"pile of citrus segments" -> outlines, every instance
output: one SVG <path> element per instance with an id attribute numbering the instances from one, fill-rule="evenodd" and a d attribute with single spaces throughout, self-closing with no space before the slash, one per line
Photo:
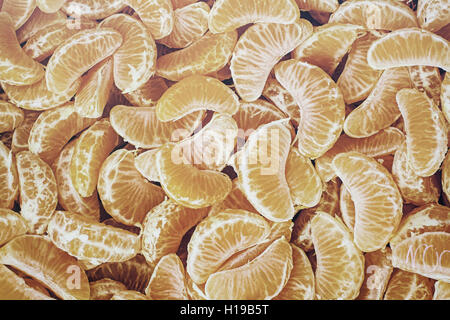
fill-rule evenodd
<path id="1" fill-rule="evenodd" d="M 429 299 L 450 299 L 450 158 L 448 154 L 450 107 L 450 2 L 445 0 L 0 0 L 0 299 L 195 300 Z"/>

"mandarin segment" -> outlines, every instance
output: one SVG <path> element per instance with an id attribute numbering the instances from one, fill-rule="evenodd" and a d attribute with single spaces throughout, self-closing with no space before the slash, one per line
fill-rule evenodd
<path id="1" fill-rule="evenodd" d="M 236 94 L 224 84 L 215 78 L 199 75 L 195 75 L 186 78 L 178 82 L 165 91 L 159 100 L 156 106 L 157 117 L 160 121 L 165 122 L 173 120 L 177 120 L 195 111 L 206 110 L 211 110 L 220 113 L 232 115 L 239 109 L 239 100 Z"/>
<path id="2" fill-rule="evenodd" d="M 214 33 L 228 32 L 250 23 L 267 23 L 290 24 L 295 22 L 300 16 L 299 9 L 294 0 L 249 0 L 245 2 L 241 2 L 238 0 L 219 0 L 214 2 L 209 18 L 209 29 Z"/>
<path id="3" fill-rule="evenodd" d="M 427 177 L 433 175 L 439 168 L 445 157 L 447 150 L 447 127 L 445 119 L 442 113 L 425 94 L 415 89 L 401 89 L 396 96 L 397 102 L 405 124 L 407 156 L 408 162 L 417 175 L 423 177 Z"/>
<path id="4" fill-rule="evenodd" d="M 211 170 L 203 170 L 199 169 L 192 164 L 186 161 L 182 153 L 182 149 L 173 144 L 168 143 L 161 148 L 157 157 L 157 169 L 161 185 L 166 194 L 173 200 L 179 204 L 191 208 L 204 208 L 219 202 L 223 200 L 231 191 L 232 185 L 230 178 L 224 173 Z"/>
<path id="5" fill-rule="evenodd" d="M 433 202 L 438 202 L 441 191 L 439 180 L 439 177 L 435 175 L 427 177 L 419 177 L 411 167 L 408 160 L 406 142 L 395 153 L 392 169 L 392 173 L 394 180 L 399 188 L 405 202 L 407 203 L 411 203 L 418 206 Z"/>
<path id="6" fill-rule="evenodd" d="M 319 67 L 331 76 L 341 60 L 350 49 L 356 39 L 364 35 L 364 30 L 362 27 L 350 24 L 328 24 L 316 28 L 312 34 L 297 47 L 295 49 L 292 54 L 292 58 L 306 62 Z M 326 50 L 330 47 L 334 47 L 334 50 Z"/>
<path id="7" fill-rule="evenodd" d="M 82 30 L 65 40 L 55 51 L 48 62 L 45 75 L 48 89 L 53 92 L 57 93 L 66 91 L 73 83 L 78 78 L 96 64 L 111 55 L 121 46 L 123 39 L 120 33 L 110 28 L 99 28 L 97 29 L 90 29 Z M 85 59 L 78 59 L 82 56 Z"/>
<path id="8" fill-rule="evenodd" d="M 1 63 L 0 68 L 0 81 L 8 84 L 17 85 L 30 85 L 40 80 L 44 77 L 45 73 L 42 65 L 35 61 L 25 53 L 18 42 L 11 17 L 6 12 L 5 5 L 9 6 L 13 6 L 12 1 L 8 1 L 3 4 L 2 11 L 0 14 L 0 59 Z"/>
<path id="9" fill-rule="evenodd" d="M 189 230 L 200 222 L 204 218 L 208 215 L 209 208 L 193 209 L 187 208 L 177 204 L 169 199 L 167 199 L 149 211 L 143 223 L 142 236 L 142 253 L 150 265 L 156 265 L 162 257 L 172 253 L 176 253 L 181 243 L 183 237 Z"/>
<path id="10" fill-rule="evenodd" d="M 126 4 L 121 0 L 66 0 L 62 8 L 62 10 L 69 16 L 78 18 L 82 17 L 93 20 L 102 19 L 120 11 L 126 7 Z"/>
<path id="11" fill-rule="evenodd" d="M 0 250 L 0 262 L 20 270 L 28 275 L 33 277 L 50 289 L 60 298 L 66 300 L 89 300 L 89 286 L 87 276 L 81 268 L 76 259 L 57 247 L 48 239 L 41 236 L 33 235 L 24 235 L 14 239 L 3 246 Z M 73 278 L 74 274 L 78 279 Z"/>
<path id="12" fill-rule="evenodd" d="M 146 83 L 155 73 L 157 56 L 156 51 L 156 45 L 149 31 L 143 23 L 125 14 L 117 14 L 111 16 L 104 20 L 99 25 L 100 28 L 111 28 L 117 31 L 121 34 L 123 41 L 119 49 L 113 55 L 114 80 L 116 87 L 124 93 L 128 93 L 137 89 Z"/>
<path id="13" fill-rule="evenodd" d="M 164 200 L 164 193 L 161 187 L 153 184 L 144 178 L 135 167 L 134 152 L 121 149 L 114 152 L 103 161 L 97 162 L 96 166 L 92 164 L 94 172 L 99 172 L 97 187 L 100 198 L 105 209 L 111 216 L 119 222 L 129 225 L 140 226 L 149 210 L 160 203 Z M 108 151 L 112 148 L 108 146 Z M 91 175 L 95 178 L 96 174 Z M 106 152 L 103 156 L 107 156 Z"/>
<path id="14" fill-rule="evenodd" d="M 79 214 L 62 211 L 56 211 L 49 224 L 47 231 L 49 239 L 59 248 L 80 260 L 86 261 L 94 265 L 98 265 L 107 262 L 119 262 L 128 260 L 134 257 L 140 250 L 140 238 L 135 234 L 125 230 L 110 226 L 97 222 L 91 218 L 85 217 Z"/>
<path id="15" fill-rule="evenodd" d="M 39 115 L 38 119 L 34 123 L 30 132 L 28 140 L 29 146 L 29 150 L 49 164 L 52 164 L 65 144 L 75 135 L 95 122 L 95 119 L 84 118 L 76 113 L 73 102 L 69 102 L 69 103 L 59 107 L 45 111 Z"/>
<path id="16" fill-rule="evenodd" d="M 423 65 L 428 66 L 432 66 L 441 68 L 445 70 L 450 70 L 450 46 L 448 41 L 441 37 L 435 34 L 425 30 L 417 28 L 409 28 L 394 31 L 375 41 L 371 46 L 367 54 L 368 64 L 375 69 L 386 69 L 394 67 Z"/>
<path id="17" fill-rule="evenodd" d="M 83 197 L 90 197 L 96 189 L 100 168 L 105 160 L 118 143 L 118 136 L 113 129 L 108 119 L 105 118 L 98 121 L 91 126 L 80 135 L 76 142 L 70 164 L 70 174 L 73 185 L 79 194 Z"/>
<path id="18" fill-rule="evenodd" d="M 402 198 L 400 192 L 391 175 L 382 165 L 372 158 L 357 152 L 340 153 L 333 159 L 332 166 L 339 178 L 343 181 L 343 185 L 347 188 L 355 204 L 355 213 L 354 242 L 363 252 L 371 252 L 385 247 L 396 230 L 400 222 L 402 215 Z"/>
<path id="19" fill-rule="evenodd" d="M 187 286 L 184 266 L 183 265 L 180 259 L 176 254 L 172 253 L 162 257 L 156 266 L 153 272 L 147 287 L 145 291 L 146 295 L 156 300 L 188 300 Z"/>
<path id="20" fill-rule="evenodd" d="M 238 35 L 236 31 L 230 31 L 230 32 L 215 34 L 208 32 L 189 46 L 180 50 L 166 54 L 158 58 L 156 74 L 166 79 L 173 81 L 178 81 L 182 79 L 195 74 L 206 75 L 219 70 L 226 66 L 231 57 L 233 51 L 237 41 Z"/>
<path id="21" fill-rule="evenodd" d="M 271 23 L 263 24 L 256 24 L 248 28 L 239 39 L 234 50 L 230 65 L 231 73 L 236 90 L 241 98 L 246 101 L 254 101 L 260 97 L 262 93 L 269 74 L 275 65 L 283 57 L 290 52 L 312 33 L 312 27 L 311 23 L 304 19 L 302 19 L 292 24 L 287 25 Z"/>
<path id="22" fill-rule="evenodd" d="M 38 9 L 35 9 L 30 17 L 23 26 L 16 30 L 17 39 L 21 44 L 25 42 L 31 38 L 35 34 L 41 30 L 51 25 L 58 23 L 64 23 L 67 18 L 65 14 L 61 11 L 49 14 L 45 13 Z"/>
<path id="23" fill-rule="evenodd" d="M 0 246 L 2 246 L 14 238 L 25 234 L 29 231 L 29 227 L 26 220 L 19 214 L 11 210 L 2 208 L 0 211 Z"/>
<path id="24" fill-rule="evenodd" d="M 16 162 L 16 158 L 11 150 L 0 141 L 0 191 L 2 195 L 0 202 L 0 208 L 12 209 L 16 200 L 18 200 L 19 190 L 19 179 L 18 175 Z"/>
<path id="25" fill-rule="evenodd" d="M 23 121 L 25 116 L 23 110 L 22 110 L 12 103 L 5 101 L 0 101 L 0 133 L 2 133 L 10 131 L 14 131 L 17 127 L 21 125 Z"/>
<path id="26" fill-rule="evenodd" d="M 210 8 L 205 2 L 198 2 L 174 9 L 174 24 L 172 32 L 167 36 L 159 40 L 159 42 L 171 48 L 184 48 L 188 46 L 205 34 L 208 29 L 208 19 Z"/>
<path id="27" fill-rule="evenodd" d="M 20 202 L 21 214 L 28 222 L 32 231 L 38 234 L 43 234 L 56 208 L 58 200 L 56 179 L 49 165 L 42 160 L 36 155 L 28 151 L 21 151 L 16 156 L 20 190 Z"/>
<path id="28" fill-rule="evenodd" d="M 36 7 L 36 0 L 3 0 L 2 2 L 1 11 L 6 13 L 10 16 L 13 23 L 14 30 L 19 29 L 29 18 L 33 13 Z"/>
<path id="29" fill-rule="evenodd" d="M 202 220 L 195 230 L 188 245 L 187 271 L 190 277 L 198 284 L 203 284 L 209 279 L 210 275 L 217 271 L 221 265 L 223 263 L 236 252 L 247 248 L 257 243 L 266 238 L 270 231 L 269 223 L 258 214 L 238 209 L 229 209 Z"/>
<path id="30" fill-rule="evenodd" d="M 333 170 L 331 164 L 335 156 L 341 153 L 346 152 L 354 151 L 362 153 L 372 157 L 376 157 L 388 154 L 393 154 L 402 145 L 405 140 L 404 134 L 398 129 L 393 127 L 389 127 L 370 137 L 358 139 L 359 138 L 352 138 L 346 135 L 341 135 L 332 148 L 322 156 L 316 159 L 315 166 L 317 171 L 324 181 L 330 181 L 335 175 Z"/>
<path id="31" fill-rule="evenodd" d="M 59 203 L 65 210 L 81 214 L 99 221 L 100 217 L 100 204 L 96 193 L 88 197 L 82 197 L 75 188 L 70 173 L 71 162 L 77 140 L 71 140 L 62 150 L 52 165 L 58 189 L 58 199 Z"/>
<path id="32" fill-rule="evenodd" d="M 304 62 L 293 60 L 281 61 L 275 68 L 275 74 L 277 79 L 288 91 L 292 95 L 299 106 L 300 110 L 300 118 L 299 129 L 297 133 L 298 145 L 300 153 L 310 158 L 317 158 L 323 154 L 332 147 L 340 135 L 344 121 L 345 105 L 341 91 L 334 81 L 320 68 Z"/>
<path id="33" fill-rule="evenodd" d="M 431 280 L 425 277 L 418 274 L 413 273 L 404 271 L 399 269 L 395 269 L 387 287 L 386 292 L 384 296 L 384 300 L 431 300 L 433 295 L 433 284 Z"/>
<path id="34" fill-rule="evenodd" d="M 315 270 L 316 292 L 316 299 L 354 299 L 358 296 L 360 288 L 364 279 L 364 257 L 360 250 L 356 247 L 348 230 L 340 221 L 323 212 L 318 212 L 312 220 L 311 225 L 311 231 L 314 248 L 317 258 L 317 266 Z"/>

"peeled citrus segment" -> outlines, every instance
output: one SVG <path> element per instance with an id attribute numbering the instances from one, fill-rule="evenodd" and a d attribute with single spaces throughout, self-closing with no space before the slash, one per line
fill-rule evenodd
<path id="1" fill-rule="evenodd" d="M 159 182 L 159 178 L 157 168 L 156 169 L 157 154 L 159 151 L 158 147 L 154 149 L 151 149 L 146 151 L 135 157 L 135 164 L 136 168 L 141 174 L 143 176 L 148 180 L 154 182 Z"/>
<path id="2" fill-rule="evenodd" d="M 421 28 L 434 32 L 438 31 L 449 23 L 450 13 L 448 6 L 448 2 L 444 1 L 434 0 L 429 1 L 419 1 L 417 7 L 417 18 Z"/>
<path id="3" fill-rule="evenodd" d="M 80 260 L 84 260 L 92 264 L 96 265 L 107 262 L 118 262 L 125 261 L 135 256 L 140 249 L 140 238 L 135 234 L 128 231 L 113 227 L 97 222 L 91 218 L 85 217 L 79 214 L 62 211 L 56 211 L 48 226 L 47 232 L 48 236 L 55 245 Z"/>
<path id="4" fill-rule="evenodd" d="M 304 62 L 293 60 L 287 60 L 279 63 L 275 68 L 275 74 L 277 79 L 288 91 L 292 95 L 299 106 L 301 115 L 297 134 L 299 151 L 305 156 L 311 158 L 316 158 L 322 155 L 333 146 L 341 133 L 345 114 L 345 104 L 340 90 L 334 81 L 322 70 L 318 67 Z"/>
<path id="5" fill-rule="evenodd" d="M 423 65 L 428 66 L 432 66 L 441 68 L 447 71 L 450 70 L 450 44 L 443 38 L 426 30 L 415 28 L 409 28 L 407 29 L 397 30 L 390 33 L 379 39 L 372 44 L 367 54 L 367 60 L 369 65 L 375 69 L 386 69 L 394 67 Z"/>
<path id="6" fill-rule="evenodd" d="M 221 271 L 212 274 L 208 279 L 205 286 L 205 291 L 207 298 L 215 300 L 219 299 L 248 300 L 255 300 L 270 299 L 278 295 L 286 284 L 288 280 L 293 267 L 292 256 L 292 249 L 284 237 L 282 237 L 271 244 L 266 250 L 253 260 L 242 266 L 234 269 Z"/>
<path id="7" fill-rule="evenodd" d="M 441 178 L 442 190 L 445 195 L 449 200 L 450 198 L 450 153 L 447 153 L 446 157 L 445 158 L 441 167 Z"/>
<path id="8" fill-rule="evenodd" d="M 177 252 L 183 237 L 191 228 L 198 224 L 201 220 L 207 216 L 209 208 L 197 209 L 192 209 L 181 206 L 169 199 L 167 199 L 149 211 L 143 223 L 142 238 L 142 253 L 150 265 L 156 265 L 161 258 L 169 254 Z"/>
<path id="9" fill-rule="evenodd" d="M 339 209 L 339 185 L 337 177 L 324 185 L 324 189 L 322 193 L 322 197 L 318 205 L 300 211 L 300 212 L 295 219 L 291 238 L 291 242 L 306 252 L 310 252 L 314 249 L 313 246 L 311 232 L 311 221 L 317 212 L 321 211 L 329 214 L 333 216 L 340 214 Z"/>
<path id="10" fill-rule="evenodd" d="M 441 86 L 441 90 L 440 99 L 442 111 L 448 123 L 450 123 L 450 77 L 448 73 L 446 72 L 444 79 L 442 82 Z"/>
<path id="11" fill-rule="evenodd" d="M 290 189 L 286 177 L 285 170 L 291 142 L 291 136 L 288 126 L 288 119 L 283 119 L 260 126 L 257 130 L 250 135 L 241 154 L 237 159 L 237 171 L 241 187 L 246 197 L 259 213 L 271 221 L 279 222 L 291 219 L 295 213 Z"/>
<path id="12" fill-rule="evenodd" d="M 340 192 L 340 202 L 339 200 L 340 208 L 341 218 L 352 234 L 354 232 L 355 222 L 356 213 L 355 212 L 355 205 L 352 199 L 352 197 L 345 185 L 341 185 Z"/>
<path id="13" fill-rule="evenodd" d="M 57 48 L 61 44 L 67 39 L 73 36 L 81 30 L 96 28 L 97 22 L 84 19 L 76 22 L 76 25 L 73 26 L 68 22 L 73 20 L 68 20 L 65 22 L 61 22 L 50 25 L 38 31 L 27 41 L 23 47 L 23 49 L 27 55 L 38 61 L 43 61 L 52 55 Z"/>
<path id="14" fill-rule="evenodd" d="M 209 16 L 209 28 L 211 32 L 216 33 L 228 32 L 250 23 L 267 23 L 290 24 L 298 20 L 300 16 L 300 12 L 294 0 L 249 0 L 243 3 L 238 0 L 220 0 L 215 1 Z"/>
<path id="15" fill-rule="evenodd" d="M 322 195 L 322 182 L 313 165 L 311 160 L 300 154 L 300 152 L 295 148 L 291 148 L 286 161 L 286 169 L 285 167 L 286 180 L 290 190 L 292 199 L 294 206 L 307 207 L 312 207 L 318 204 Z"/>
<path id="16" fill-rule="evenodd" d="M 82 17 L 93 20 L 103 19 L 111 15 L 120 11 L 126 7 L 126 4 L 121 0 L 66 0 L 62 8 L 63 11 L 69 16 L 78 18 Z"/>
<path id="17" fill-rule="evenodd" d="M 340 221 L 326 213 L 318 212 L 311 221 L 311 232 L 315 251 L 317 259 L 317 266 L 315 270 L 316 288 L 316 299 L 342 299 L 347 300 L 354 299 L 358 296 L 360 288 L 364 279 L 364 256 L 352 241 L 351 235 L 346 227 Z"/>
<path id="18" fill-rule="evenodd" d="M 205 34 L 208 29 L 208 19 L 210 8 L 205 2 L 197 2 L 179 8 L 174 11 L 174 24 L 172 32 L 167 36 L 159 40 L 159 42 L 171 48 L 184 48 L 188 46 Z"/>
<path id="19" fill-rule="evenodd" d="M 142 21 L 149 30 L 154 39 L 161 39 L 168 35 L 172 32 L 174 23 L 174 14 L 171 0 L 125 0 L 124 3 L 131 7 L 138 15 Z"/>
<path id="20" fill-rule="evenodd" d="M 25 111 L 25 117 L 23 121 L 14 131 L 11 144 L 11 148 L 14 153 L 28 149 L 28 140 L 30 131 L 34 123 L 38 117 L 40 113 L 32 111 Z"/>
<path id="21" fill-rule="evenodd" d="M 319 67 L 329 74 L 332 75 L 338 65 L 347 52 L 349 51 L 353 43 L 357 38 L 362 36 L 365 32 L 363 28 L 359 26 L 350 24 L 327 24 L 316 28 L 312 34 L 298 46 L 293 50 L 292 57 L 295 59 L 310 63 Z M 328 50 L 331 46 L 334 50 Z"/>
<path id="22" fill-rule="evenodd" d="M 177 144 L 176 148 L 181 150 L 185 159 L 191 164 L 200 169 L 206 169 L 220 171 L 225 167 L 234 149 L 236 142 L 236 138 L 238 134 L 238 128 L 236 122 L 231 116 L 224 114 L 214 114 L 211 120 L 202 128 L 192 136 L 185 139 Z"/>
<path id="23" fill-rule="evenodd" d="M 3 0 L 2 2 L 1 11 L 8 14 L 10 16 L 13 23 L 14 30 L 19 29 L 28 19 L 32 14 L 36 7 L 36 0 Z M 3 25 L 2 27 L 0 29 L 3 29 Z"/>
<path id="24" fill-rule="evenodd" d="M 52 300 L 54 299 L 36 289 L 28 285 L 23 278 L 19 276 L 4 265 L 0 265 L 0 299 L 5 300 Z"/>
<path id="25" fill-rule="evenodd" d="M 428 232 L 450 232 L 450 210 L 448 207 L 440 205 L 435 202 L 415 208 L 403 218 L 399 227 L 394 236 L 390 241 L 390 245 L 394 246 L 406 239 Z"/>
<path id="26" fill-rule="evenodd" d="M 64 4 L 66 0 L 36 0 L 37 7 L 43 12 L 48 13 L 54 13 L 61 9 L 61 8 Z"/>
<path id="27" fill-rule="evenodd" d="M 88 29 L 80 31 L 71 37 L 65 40 L 55 51 L 47 64 L 46 73 L 47 86 L 49 90 L 56 93 L 60 92 L 64 92 L 72 85 L 74 81 L 96 64 L 111 55 L 121 46 L 123 38 L 119 32 L 109 28 L 100 28 L 98 29 Z M 79 59 L 80 56 L 85 58 Z"/>
<path id="28" fill-rule="evenodd" d="M 187 286 L 184 266 L 183 265 L 180 259 L 175 253 L 164 255 L 155 267 L 148 285 L 145 291 L 146 295 L 156 300 L 188 300 Z"/>
<path id="29" fill-rule="evenodd" d="M 243 145 L 251 133 L 252 133 L 260 126 L 268 123 L 286 118 L 286 114 L 272 104 L 263 99 L 259 99 L 253 102 L 241 102 L 238 111 L 233 116 L 233 118 L 236 122 L 239 129 L 238 136 L 237 147 L 238 151 Z M 295 132 L 293 130 L 293 136 L 295 136 Z"/>
<path id="30" fill-rule="evenodd" d="M 65 300 L 89 300 L 89 283 L 86 275 L 79 265 L 76 259 L 57 247 L 49 240 L 41 236 L 31 235 L 24 235 L 10 241 L 0 249 L 0 262 L 7 265 L 10 265 L 33 277 L 41 282 L 54 292 L 57 296 Z"/>
<path id="31" fill-rule="evenodd" d="M 186 162 L 182 154 L 180 154 L 181 149 L 173 144 L 166 144 L 160 150 L 157 157 L 157 168 L 161 185 L 168 196 L 179 204 L 191 208 L 200 208 L 210 206 L 223 200 L 231 190 L 231 181 L 227 175 L 220 172 L 209 170 L 201 170 Z"/>
<path id="32" fill-rule="evenodd" d="M 73 184 L 70 174 L 70 168 L 73 154 L 75 149 L 76 139 L 70 142 L 63 148 L 53 164 L 53 171 L 56 179 L 58 192 L 58 199 L 59 203 L 65 210 L 81 214 L 99 221 L 100 217 L 99 201 L 96 193 L 89 197 L 83 197 L 78 193 Z"/>
<path id="33" fill-rule="evenodd" d="M 132 151 L 121 149 L 113 153 L 103 161 L 96 164 L 101 166 L 99 173 L 97 186 L 101 201 L 106 210 L 114 219 L 127 225 L 131 225 L 140 226 L 149 210 L 164 200 L 164 192 L 160 187 L 153 184 L 142 177 L 135 167 L 134 162 L 134 155 Z"/>
<path id="34" fill-rule="evenodd" d="M 374 32 L 369 32 L 364 36 L 355 40 L 350 50 L 344 69 L 340 75 L 337 83 L 341 90 L 345 101 L 348 104 L 357 102 L 366 99 L 372 91 L 380 76 L 383 71 L 372 69 L 367 63 L 367 52 L 371 44 L 377 39 L 381 37 L 381 35 Z"/>
<path id="35" fill-rule="evenodd" d="M 290 116 L 292 122 L 297 128 L 300 121 L 300 111 L 298 105 L 295 100 L 292 96 L 276 79 L 269 76 L 265 87 L 262 94 L 265 98 L 273 103 L 277 107 L 285 113 Z"/>
<path id="36" fill-rule="evenodd" d="M 121 291 L 114 293 L 110 300 L 134 300 L 132 301 L 141 300 L 153 300 L 151 299 L 145 295 L 137 291 L 131 290 L 124 290 L 122 291 Z"/>
<path id="37" fill-rule="evenodd" d="M 37 155 L 50 165 L 54 161 L 65 144 L 75 135 L 96 121 L 95 119 L 81 118 L 75 111 L 73 103 L 68 103 L 66 105 L 45 111 L 39 115 L 30 132 L 29 141 L 29 147 L 30 151 Z"/>
<path id="38" fill-rule="evenodd" d="M 210 110 L 221 113 L 232 115 L 239 109 L 239 99 L 233 91 L 224 84 L 215 78 L 198 75 L 194 75 L 183 79 L 172 86 L 163 93 L 156 106 L 156 113 L 159 120 L 165 122 L 173 120 L 177 120 L 195 111 L 204 110 Z"/>
<path id="39" fill-rule="evenodd" d="M 111 262 L 102 264 L 86 272 L 90 281 L 95 281 L 107 278 L 123 283 L 129 290 L 135 290 L 143 293 L 149 282 L 153 268 L 150 267 L 143 256 L 138 254 L 134 258 L 121 262 Z"/>
<path id="40" fill-rule="evenodd" d="M 114 80 L 116 87 L 120 89 L 123 93 L 128 93 L 137 89 L 146 83 L 155 73 L 157 56 L 155 43 L 150 33 L 144 24 L 128 15 L 124 14 L 117 14 L 107 18 L 100 23 L 99 27 L 104 28 L 111 28 L 120 33 L 123 39 L 122 46 L 113 54 L 114 66 Z"/>
<path id="41" fill-rule="evenodd" d="M 435 67 L 425 66 L 412 66 L 407 68 L 410 75 L 411 81 L 416 89 L 420 91 L 425 92 L 429 98 L 431 98 L 436 105 L 439 105 L 442 83 L 441 74 L 440 76 L 439 68 Z"/>
<path id="42" fill-rule="evenodd" d="M 24 118 L 24 112 L 19 108 L 15 105 L 9 102 L 5 101 L 0 101 L 0 133 L 11 131 L 15 129 L 23 122 Z"/>
<path id="43" fill-rule="evenodd" d="M 400 222 L 402 214 L 402 197 L 390 173 L 379 163 L 374 159 L 358 152 L 349 152 L 347 153 L 342 153 L 334 157 L 332 164 L 334 170 L 350 193 L 355 205 L 355 216 L 354 241 L 358 248 L 365 252 L 371 252 L 385 247 L 396 230 Z"/>
<path id="44" fill-rule="evenodd" d="M 18 42 L 11 17 L 5 12 L 5 5 L 11 6 L 11 1 L 6 1 L 3 5 L 0 15 L 0 58 L 2 62 L 0 69 L 0 81 L 8 84 L 17 85 L 28 85 L 36 82 L 43 78 L 45 73 L 42 65 L 35 61 L 25 53 Z"/>
<path id="45" fill-rule="evenodd" d="M 21 86 L 11 85 L 3 83 L 2 87 L 8 96 L 11 102 L 12 102 L 21 108 L 28 110 L 40 111 L 54 108 L 62 105 L 69 101 L 75 94 L 79 88 L 81 82 L 79 78 L 64 92 L 55 93 L 48 90 L 47 87 L 45 77 L 39 81 L 31 85 Z"/>
<path id="46" fill-rule="evenodd" d="M 315 166 L 318 173 L 324 181 L 328 181 L 335 177 L 335 174 L 331 166 L 331 164 L 335 156 L 343 152 L 356 151 L 367 155 L 371 157 L 377 157 L 383 155 L 394 153 L 403 143 L 405 140 L 404 134 L 398 129 L 393 127 L 389 127 L 370 137 L 358 139 L 356 138 L 352 138 L 346 135 L 341 135 L 333 147 L 322 156 L 316 159 Z"/>
<path id="47" fill-rule="evenodd" d="M 125 285 L 121 282 L 110 279 L 103 279 L 99 280 L 90 282 L 90 300 L 110 300 L 114 294 L 123 291 L 127 289 Z"/>
<path id="48" fill-rule="evenodd" d="M 155 77 L 150 78 L 146 83 L 136 90 L 132 92 L 128 93 L 124 95 L 131 104 L 135 106 L 147 107 L 151 107 L 155 106 L 157 102 L 162 95 L 168 88 L 167 84 L 163 78 L 157 76 L 153 76 Z"/>
<path id="49" fill-rule="evenodd" d="M 439 168 L 445 157 L 447 150 L 447 125 L 444 117 L 442 113 L 425 94 L 415 89 L 402 89 L 396 94 L 397 103 L 403 118 L 405 125 L 408 163 L 418 176 L 426 177 L 434 174 Z"/>
<path id="50" fill-rule="evenodd" d="M 392 31 L 393 30 L 418 26 L 417 19 L 413 10 L 408 6 L 398 1 L 372 0 L 350 0 L 340 6 L 331 16 L 329 22 L 336 23 L 346 23 L 360 25 L 370 29 L 379 29 Z"/>
<path id="51" fill-rule="evenodd" d="M 315 296 L 315 280 L 313 271 L 310 263 L 304 251 L 291 243 L 292 253 L 293 267 L 288 281 L 282 290 L 273 300 L 314 300 Z"/>
<path id="52" fill-rule="evenodd" d="M 50 166 L 42 160 L 36 155 L 28 151 L 22 151 L 16 155 L 17 167 L 20 190 L 20 199 L 21 215 L 26 219 L 30 226 L 32 232 L 40 234 L 44 233 L 51 218 L 56 208 L 58 200 L 56 180 Z"/>
<path id="53" fill-rule="evenodd" d="M 433 300 L 450 300 L 450 283 L 440 280 L 434 283 L 434 289 Z"/>
<path id="54" fill-rule="evenodd" d="M 194 282 L 198 284 L 203 284 L 212 273 L 216 272 L 223 263 L 236 252 L 240 251 L 260 242 L 266 238 L 270 231 L 269 223 L 258 214 L 238 209 L 228 209 L 214 215 L 206 218 L 199 223 L 194 232 L 188 245 L 187 272 Z"/>
<path id="55" fill-rule="evenodd" d="M 87 72 L 87 74 L 83 78 L 79 89 L 75 97 L 74 104 L 75 109 L 78 114 L 84 117 L 91 118 L 97 118 L 102 116 L 105 107 L 108 101 L 110 93 L 114 84 L 113 69 L 113 60 L 109 58 L 98 64 Z"/>
<path id="56" fill-rule="evenodd" d="M 70 174 L 73 185 L 79 194 L 83 197 L 90 197 L 95 191 L 100 170 L 101 165 L 119 142 L 118 136 L 113 129 L 108 119 L 105 118 L 98 121 L 82 133 L 76 142 L 70 165 Z"/>
<path id="57" fill-rule="evenodd" d="M 368 96 L 359 106 L 351 111 L 347 116 L 344 123 L 344 132 L 351 137 L 358 138 L 362 138 L 371 136 L 383 129 L 388 127 L 396 121 L 401 115 L 396 99 L 396 95 L 398 91 L 404 88 L 411 88 L 412 84 L 410 78 L 407 68 L 394 68 L 388 69 L 383 72 Z"/>
<path id="58" fill-rule="evenodd" d="M 365 267 L 365 278 L 360 290 L 357 300 L 382 300 L 392 273 L 393 269 L 391 262 L 391 251 L 389 247 L 387 247 L 376 251 L 367 253 L 364 255 Z"/>
<path id="59" fill-rule="evenodd" d="M 0 211 L 0 246 L 2 246 L 14 238 L 22 235 L 28 232 L 29 228 L 27 223 L 25 219 L 19 214 L 11 210 L 1 208 Z"/>
<path id="60" fill-rule="evenodd" d="M 131 107 L 119 105 L 112 108 L 110 115 L 111 124 L 116 132 L 127 141 L 137 147 L 144 148 L 151 148 L 158 147 L 168 142 L 176 142 L 190 136 L 201 123 L 205 112 L 199 111 L 189 114 L 179 120 L 165 123 L 160 121 L 157 116 L 157 113 L 154 107 Z"/>
<path id="61" fill-rule="evenodd" d="M 166 54 L 158 58 L 156 74 L 171 81 L 178 81 L 182 79 L 195 74 L 206 75 L 219 70 L 225 66 L 229 62 L 239 34 L 235 31 L 225 33 L 215 34 L 208 32 L 189 46 L 180 50 Z"/>
<path id="62" fill-rule="evenodd" d="M 318 0 L 295 0 L 298 6 L 301 11 L 311 11 L 330 12 L 334 12 L 339 6 L 339 2 L 336 0 L 324 0 L 326 1 Z"/>
<path id="63" fill-rule="evenodd" d="M 438 202 L 441 191 L 439 179 L 436 175 L 425 177 L 419 177 L 410 166 L 408 160 L 406 142 L 396 151 L 392 169 L 392 173 L 394 180 L 399 188 L 400 191 L 405 202 L 420 206 L 432 202 Z"/>
<path id="64" fill-rule="evenodd" d="M 262 24 L 256 24 L 248 28 L 239 39 L 234 50 L 231 61 L 230 68 L 236 90 L 242 99 L 246 101 L 254 101 L 260 97 L 262 93 L 269 74 L 277 62 L 288 53 L 290 52 L 312 33 L 312 24 L 303 18 L 297 22 L 288 25 L 272 23 Z"/>
<path id="65" fill-rule="evenodd" d="M 384 296 L 384 300 L 431 300 L 433 295 L 433 282 L 425 277 L 418 274 L 413 273 L 402 270 L 395 269 L 390 280 Z"/>
<path id="66" fill-rule="evenodd" d="M 17 38 L 19 43 L 23 43 L 28 40 L 33 36 L 39 31 L 51 25 L 58 23 L 65 23 L 67 18 L 67 17 L 62 11 L 58 11 L 54 13 L 45 13 L 38 9 L 35 9 L 29 19 L 25 23 L 25 24 L 16 31 Z"/>
<path id="67" fill-rule="evenodd" d="M 270 232 L 264 240 L 250 247 L 243 250 L 239 251 L 226 260 L 217 271 L 229 270 L 241 267 L 258 257 L 262 253 L 276 240 L 282 237 L 289 239 L 291 235 L 293 224 L 291 221 L 277 222 L 269 222 L 270 226 Z"/>
<path id="68" fill-rule="evenodd" d="M 393 254 L 392 262 L 394 267 L 407 271 L 416 273 L 433 279 L 440 280 L 449 281 L 450 258 L 448 256 L 448 244 L 450 240 L 450 234 L 447 232 L 437 232 L 427 232 L 409 237 L 391 246 Z"/>

